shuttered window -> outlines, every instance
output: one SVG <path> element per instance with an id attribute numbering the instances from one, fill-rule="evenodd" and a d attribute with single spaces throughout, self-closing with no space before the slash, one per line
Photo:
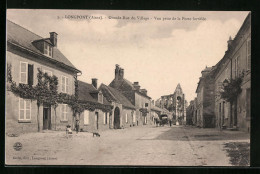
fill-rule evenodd
<path id="1" fill-rule="evenodd" d="M 19 120 L 31 120 L 31 101 L 29 100 L 20 98 L 19 101 Z"/>
<path id="2" fill-rule="evenodd" d="M 106 124 L 106 114 L 107 113 L 103 112 L 103 123 Z"/>
<path id="3" fill-rule="evenodd" d="M 68 93 L 68 77 L 64 76 L 61 76 L 61 92 L 66 93 Z"/>
<path id="4" fill-rule="evenodd" d="M 238 69 L 239 61 L 239 57 L 238 55 L 235 59 L 234 66 L 234 70 L 235 78 L 238 77 L 239 73 L 239 67 Z"/>
<path id="5" fill-rule="evenodd" d="M 68 121 L 68 105 L 66 104 L 61 104 L 61 120 L 64 121 Z"/>
<path id="6" fill-rule="evenodd" d="M 28 62 L 20 62 L 20 83 L 25 84 L 27 84 L 32 86 L 33 84 L 34 70 L 34 66 L 32 64 L 28 64 Z"/>
<path id="7" fill-rule="evenodd" d="M 30 64 L 28 64 L 28 85 L 32 86 L 33 84 L 34 70 L 34 66 Z"/>
<path id="8" fill-rule="evenodd" d="M 52 57 L 52 45 L 51 47 L 48 43 L 44 42 L 44 54 L 50 57 Z"/>
<path id="9" fill-rule="evenodd" d="M 20 83 L 25 84 L 29 83 L 28 82 L 27 80 L 28 78 L 28 73 L 27 75 L 28 71 L 28 63 L 26 62 L 20 62 Z"/>
<path id="10" fill-rule="evenodd" d="M 89 123 L 89 112 L 90 111 L 86 110 L 84 112 L 84 125 L 88 125 Z"/>

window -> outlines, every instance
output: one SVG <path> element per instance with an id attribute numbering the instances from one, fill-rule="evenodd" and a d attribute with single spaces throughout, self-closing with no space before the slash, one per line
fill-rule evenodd
<path id="1" fill-rule="evenodd" d="M 148 103 L 145 103 L 145 107 L 148 107 Z"/>
<path id="2" fill-rule="evenodd" d="M 20 83 L 24 84 L 33 85 L 33 66 L 32 64 L 28 64 L 28 62 L 20 62 Z"/>
<path id="3" fill-rule="evenodd" d="M 28 73 L 27 75 L 28 71 L 28 63 L 26 62 L 20 62 L 20 83 L 25 84 L 29 83 L 28 82 L 27 77 L 28 79 Z"/>
<path id="4" fill-rule="evenodd" d="M 238 72 L 239 74 L 238 69 L 238 65 L 239 57 L 238 55 L 235 59 L 234 66 L 235 75 L 234 73 L 236 79 L 237 76 L 238 78 Z"/>
<path id="5" fill-rule="evenodd" d="M 24 99 L 20 98 L 19 101 L 19 120 L 31 120 L 31 101 L 29 100 Z"/>
<path id="6" fill-rule="evenodd" d="M 100 92 L 98 95 L 98 101 L 101 103 L 103 103 L 103 94 Z"/>
<path id="7" fill-rule="evenodd" d="M 68 93 L 68 77 L 64 76 L 61 76 L 61 92 Z"/>
<path id="8" fill-rule="evenodd" d="M 66 104 L 62 104 L 61 107 L 61 121 L 68 121 L 68 105 Z"/>
<path id="9" fill-rule="evenodd" d="M 89 112 L 90 111 L 86 110 L 84 112 L 84 125 L 88 125 L 89 123 Z"/>
<path id="10" fill-rule="evenodd" d="M 103 123 L 106 124 L 107 124 L 107 113 L 104 112 L 103 115 Z"/>
<path id="11" fill-rule="evenodd" d="M 225 76 L 227 80 L 229 78 L 228 73 L 228 68 L 226 68 L 225 71 Z"/>
<path id="12" fill-rule="evenodd" d="M 48 76 L 52 76 L 52 72 L 48 70 L 44 70 L 44 73 L 47 73 Z"/>
<path id="13" fill-rule="evenodd" d="M 251 39 L 247 40 L 247 70 L 250 70 L 251 68 Z"/>
<path id="14" fill-rule="evenodd" d="M 45 42 L 44 45 L 44 54 L 50 57 L 52 57 L 52 48 L 49 44 Z"/>
<path id="15" fill-rule="evenodd" d="M 125 120 L 127 124 L 128 122 L 128 114 L 126 112 L 126 120 Z"/>

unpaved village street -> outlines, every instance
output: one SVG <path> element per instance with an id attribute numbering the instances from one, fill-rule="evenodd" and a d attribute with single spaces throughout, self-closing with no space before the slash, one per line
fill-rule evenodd
<path id="1" fill-rule="evenodd" d="M 6 164 L 31 165 L 120 165 L 129 165 L 176 166 L 228 166 L 232 165 L 228 152 L 225 149 L 225 143 L 234 142 L 250 144 L 249 135 L 238 131 L 220 131 L 216 129 L 202 129 L 188 126 L 158 127 L 154 126 L 141 126 L 115 130 L 114 129 L 100 132 L 101 137 L 93 137 L 91 133 L 85 132 L 73 133 L 72 137 L 66 137 L 66 132 L 56 131 L 47 131 L 43 133 L 34 133 L 22 134 L 17 137 L 12 137 L 6 136 L 6 160 Z M 18 151 L 12 147 L 17 142 L 22 143 L 22 149 Z"/>

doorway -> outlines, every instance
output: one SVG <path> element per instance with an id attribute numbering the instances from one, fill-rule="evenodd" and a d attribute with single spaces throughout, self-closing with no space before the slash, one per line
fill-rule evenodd
<path id="1" fill-rule="evenodd" d="M 51 130 L 51 107 L 47 105 L 44 105 L 43 108 L 43 130 Z"/>
<path id="2" fill-rule="evenodd" d="M 120 111 L 118 107 L 116 107 L 114 111 L 114 129 L 119 129 L 120 127 Z"/>
<path id="3" fill-rule="evenodd" d="M 96 124 L 96 128 L 98 131 L 98 125 L 99 127 L 98 123 L 99 117 L 98 112 L 95 112 L 95 118 Z"/>

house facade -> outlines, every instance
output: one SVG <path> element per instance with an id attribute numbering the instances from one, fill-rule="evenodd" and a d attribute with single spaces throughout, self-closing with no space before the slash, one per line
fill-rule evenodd
<path id="1" fill-rule="evenodd" d="M 99 89 L 104 95 L 104 96 L 109 103 L 113 106 L 113 110 L 111 111 L 111 115 L 109 119 L 110 120 L 109 125 L 110 128 L 118 129 L 136 126 L 137 124 L 136 113 L 136 109 L 134 105 L 132 105 L 130 101 L 121 93 L 118 90 L 106 85 L 102 84 L 101 85 Z"/>
<path id="2" fill-rule="evenodd" d="M 147 95 L 147 90 L 145 89 L 140 89 L 140 87 L 139 82 L 136 82 L 132 83 L 126 79 L 124 77 L 124 69 L 120 68 L 119 65 L 116 65 L 115 72 L 115 77 L 113 81 L 108 85 L 111 87 L 117 89 L 121 93 L 135 106 L 136 110 L 136 126 L 141 125 L 152 124 L 151 113 L 151 99 L 152 98 Z"/>
<path id="3" fill-rule="evenodd" d="M 12 75 L 12 79 L 17 85 L 31 86 L 35 87 L 38 82 L 38 70 L 50 76 L 56 76 L 58 80 L 58 92 L 72 95 L 75 93 L 75 78 L 80 71 L 72 65 L 72 64 L 59 50 L 57 46 L 57 33 L 51 32 L 49 38 L 43 38 L 32 32 L 8 20 L 7 21 L 7 39 L 6 62 L 6 74 Z M 19 97 L 12 92 L 10 88 L 10 84 L 7 80 L 6 85 L 6 109 L 5 113 L 6 117 L 6 132 L 29 132 L 38 130 L 38 122 L 41 130 L 54 130 L 65 129 L 67 124 L 72 124 L 72 110 L 67 104 L 59 103 L 55 111 L 53 107 L 49 105 L 40 105 L 39 110 L 39 120 L 37 120 L 38 107 L 36 101 Z"/>
<path id="4" fill-rule="evenodd" d="M 215 86 L 214 79 L 212 75 L 212 71 L 213 67 L 207 67 L 200 73 L 202 73 L 202 77 L 201 75 L 196 91 L 197 95 L 196 112 L 196 125 L 199 127 L 207 128 L 211 127 L 215 127 L 215 120 L 214 105 L 215 107 L 214 97 L 215 93 L 214 92 Z"/>
<path id="5" fill-rule="evenodd" d="M 85 104 L 89 105 L 89 107 L 84 109 L 85 110 L 78 115 L 77 114 L 77 119 L 79 119 L 80 130 L 84 131 L 93 132 L 97 132 L 105 130 L 111 128 L 112 119 L 111 118 L 112 114 L 111 112 L 113 107 L 110 104 L 106 99 L 103 94 L 101 90 L 98 90 L 97 85 L 97 79 L 93 78 L 91 84 L 81 81 L 78 82 L 79 97 L 79 101 L 81 104 Z"/>
<path id="6" fill-rule="evenodd" d="M 215 102 L 215 114 L 217 118 L 216 126 L 223 128 L 238 129 L 246 132 L 250 132 L 251 106 L 251 42 L 251 13 L 249 13 L 234 39 L 230 38 L 228 42 L 228 48 L 223 58 L 219 62 L 216 66 L 215 75 L 215 89 L 216 93 Z M 242 77 L 241 90 L 235 101 L 229 102 L 221 98 L 220 92 L 224 90 L 222 88 L 223 84 Z"/>

